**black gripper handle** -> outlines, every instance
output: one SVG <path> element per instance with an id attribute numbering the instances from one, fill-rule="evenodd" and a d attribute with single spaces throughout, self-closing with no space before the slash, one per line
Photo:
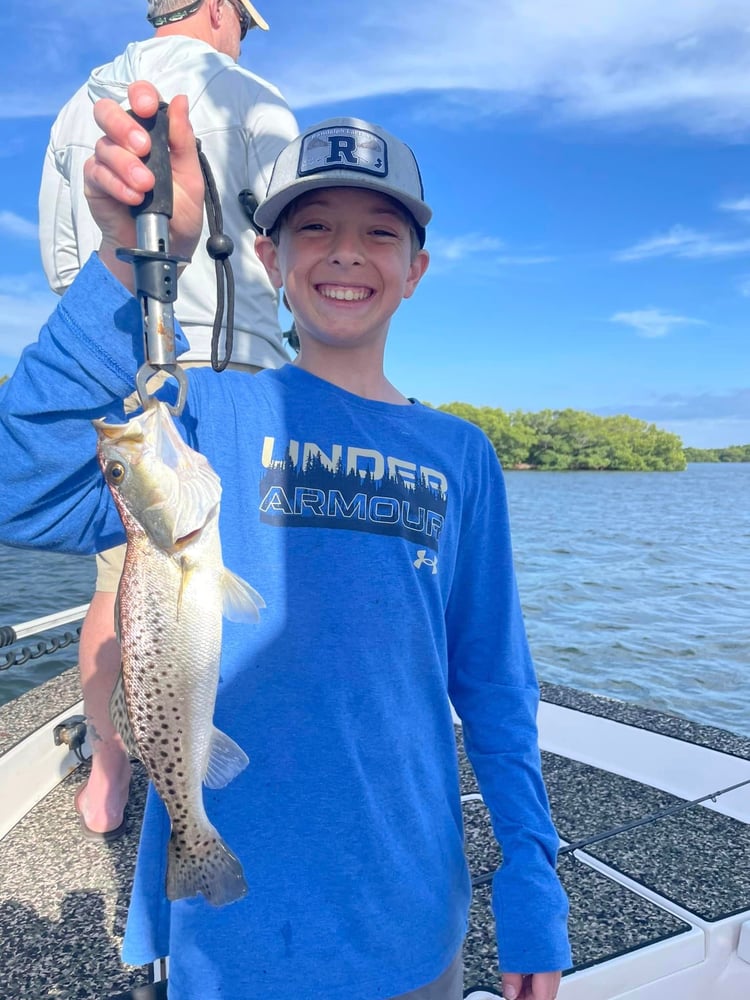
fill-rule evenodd
<path id="1" fill-rule="evenodd" d="M 131 214 L 136 217 L 145 213 L 160 214 L 171 219 L 173 208 L 173 193 L 172 174 L 168 141 L 168 127 L 167 104 L 160 101 L 156 114 L 147 118 L 140 117 L 131 109 L 127 113 L 139 124 L 149 132 L 151 137 L 151 151 L 140 159 L 155 174 L 155 187 L 146 193 L 140 205 L 131 207 Z"/>

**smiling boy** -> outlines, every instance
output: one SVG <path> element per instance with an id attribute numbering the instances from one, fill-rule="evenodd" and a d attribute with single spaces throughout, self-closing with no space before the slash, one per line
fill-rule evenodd
<path id="1" fill-rule="evenodd" d="M 302 345 L 296 363 L 251 378 L 193 369 L 181 431 L 207 457 L 223 481 L 221 527 L 225 565 L 256 586 L 268 605 L 258 627 L 226 625 L 215 723 L 241 744 L 252 764 L 225 789 L 205 792 L 207 812 L 242 861 L 251 890 L 244 900 L 216 910 L 200 898 L 168 902 L 163 892 L 169 818 L 153 790 L 147 803 L 124 949 L 125 961 L 140 964 L 170 954 L 169 1000 L 258 1000 L 286 996 L 309 1000 L 458 1000 L 462 997 L 461 952 L 472 890 L 465 861 L 452 704 L 463 722 L 464 741 L 504 854 L 492 892 L 505 996 L 553 1000 L 570 957 L 566 930 L 567 902 L 554 870 L 558 845 L 542 780 L 535 718 L 539 694 L 517 596 L 502 474 L 490 442 L 476 427 L 407 398 L 384 376 L 383 357 L 390 321 L 403 298 L 412 296 L 429 263 L 423 240 L 431 215 L 412 150 L 380 127 L 353 119 L 334 119 L 308 130 L 281 153 L 255 221 L 263 230 L 256 249 L 274 284 L 285 289 Z M 104 103 L 95 112 L 107 135 L 87 167 L 87 186 L 104 240 L 0 395 L 0 448 L 12 473 L 0 506 L 0 541 L 81 552 L 122 540 L 122 527 L 93 461 L 91 418 L 131 392 L 138 363 L 140 314 L 126 287 L 133 278 L 116 258 L 116 247 L 133 243 L 133 222 L 124 206 L 138 203 L 151 182 L 139 161 L 148 144 L 119 106 Z M 200 216 L 200 187 L 185 103 L 177 99 L 169 109 L 175 194 L 172 248 L 189 254 Z M 128 96 L 139 115 L 154 114 L 156 93 L 141 83 Z"/>
<path id="2" fill-rule="evenodd" d="M 305 332 L 296 364 L 307 370 L 325 374 L 326 378 L 366 397 L 403 405 L 411 403 L 384 377 L 383 356 L 391 318 L 403 298 L 410 297 L 427 268 L 429 256 L 424 249 L 412 249 L 416 238 L 414 225 L 392 197 L 360 188 L 338 187 L 318 189 L 298 196 L 284 211 L 283 223 L 275 222 L 274 237 L 262 236 L 256 240 L 256 250 L 276 288 L 284 286 L 296 320 Z M 269 216 L 265 205 L 256 217 L 260 220 Z"/>

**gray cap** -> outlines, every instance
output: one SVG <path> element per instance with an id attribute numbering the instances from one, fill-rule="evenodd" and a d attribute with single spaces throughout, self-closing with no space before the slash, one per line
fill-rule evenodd
<path id="1" fill-rule="evenodd" d="M 420 243 L 424 244 L 424 228 L 432 217 L 432 211 L 426 203 L 419 169 L 415 156 L 409 147 L 379 126 L 353 118 L 342 117 L 329 119 L 310 128 L 287 145 L 277 156 L 265 197 L 254 212 L 254 220 L 258 227 L 267 231 L 273 227 L 283 209 L 299 196 L 311 190 L 327 187 L 354 187 L 380 192 L 396 200 L 410 212 L 416 222 Z"/>

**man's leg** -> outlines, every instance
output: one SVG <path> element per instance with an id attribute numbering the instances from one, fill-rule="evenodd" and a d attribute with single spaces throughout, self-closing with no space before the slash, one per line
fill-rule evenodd
<path id="1" fill-rule="evenodd" d="M 79 655 L 79 672 L 92 755 L 90 777 L 77 796 L 76 806 L 89 830 L 95 833 L 103 833 L 114 830 L 122 824 L 128 797 L 131 769 L 128 754 L 112 723 L 109 711 L 109 701 L 121 667 L 120 647 L 115 635 L 114 612 L 117 585 L 125 552 L 123 546 L 97 557 L 97 589 L 92 598 L 81 632 Z"/>
<path id="2" fill-rule="evenodd" d="M 418 989 L 391 999 L 393 1000 L 463 1000 L 463 961 L 461 950 L 446 970 L 433 982 Z"/>

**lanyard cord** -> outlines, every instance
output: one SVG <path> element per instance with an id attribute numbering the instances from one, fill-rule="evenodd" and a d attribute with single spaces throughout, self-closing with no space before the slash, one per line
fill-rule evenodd
<path id="1" fill-rule="evenodd" d="M 199 160 L 204 179 L 204 200 L 210 236 L 206 242 L 206 249 L 209 255 L 214 261 L 216 277 L 216 308 L 212 332 L 211 351 L 211 366 L 217 372 L 223 371 L 230 362 L 233 344 L 235 289 L 233 270 L 229 258 L 234 248 L 233 240 L 223 232 L 223 218 L 219 196 L 209 162 L 202 150 L 200 140 L 196 139 Z M 219 344 L 225 305 L 225 281 L 226 283 L 226 328 L 224 357 L 219 361 Z"/>

